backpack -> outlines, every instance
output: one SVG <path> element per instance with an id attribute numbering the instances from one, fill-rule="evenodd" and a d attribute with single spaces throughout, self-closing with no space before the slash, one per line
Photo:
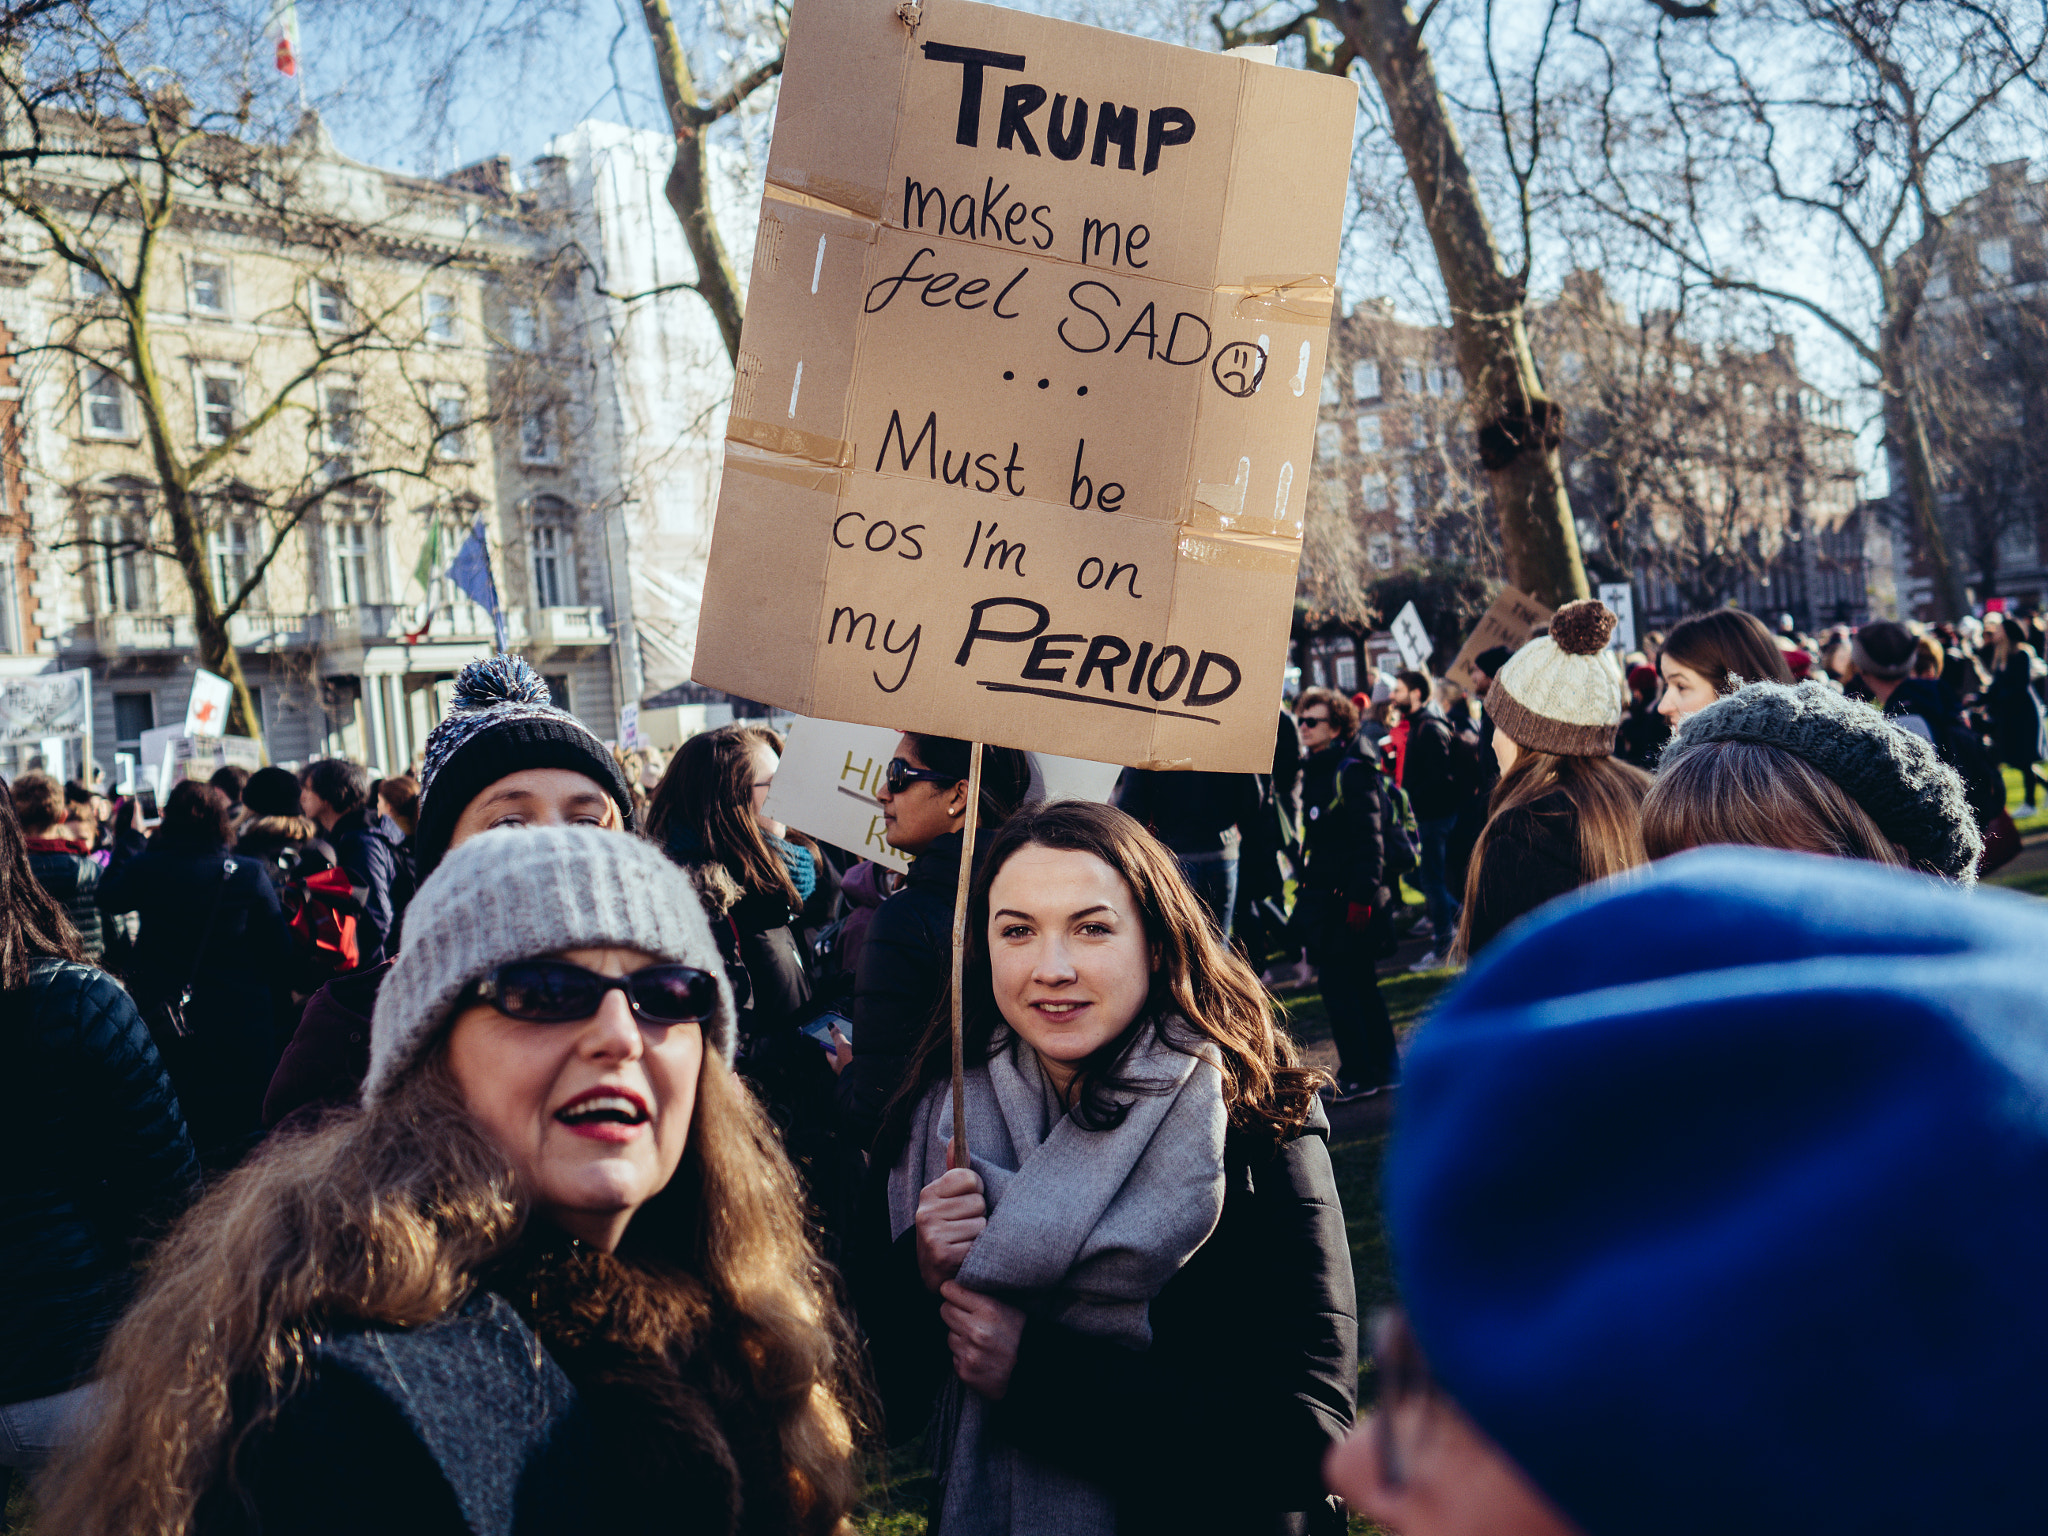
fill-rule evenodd
<path id="1" fill-rule="evenodd" d="M 302 874 L 288 873 L 277 883 L 280 901 L 296 942 L 303 976 L 322 978 L 357 969 L 360 959 L 356 921 L 362 909 L 362 896 L 339 867 Z"/>
<path id="2" fill-rule="evenodd" d="M 1402 876 L 1418 868 L 1421 855 L 1421 844 L 1417 820 L 1407 791 L 1382 772 L 1380 780 L 1385 881 L 1390 887 Z"/>

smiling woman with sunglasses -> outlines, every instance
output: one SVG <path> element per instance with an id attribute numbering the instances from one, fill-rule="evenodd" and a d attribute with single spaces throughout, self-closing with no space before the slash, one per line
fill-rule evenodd
<path id="1" fill-rule="evenodd" d="M 335 1533 L 399 1526 L 408 1532 L 669 1528 L 822 1536 L 838 1524 L 852 1497 L 848 1336 L 806 1232 L 792 1167 L 730 1066 L 735 1012 L 705 918 L 683 875 L 646 842 L 560 829 L 486 834 L 453 851 L 408 909 L 406 949 L 379 991 L 363 1110 L 342 1112 L 312 1134 L 276 1140 L 197 1207 L 166 1241 L 142 1296 L 112 1337 L 101 1363 L 106 1417 L 49 1486 L 51 1530 Z"/>

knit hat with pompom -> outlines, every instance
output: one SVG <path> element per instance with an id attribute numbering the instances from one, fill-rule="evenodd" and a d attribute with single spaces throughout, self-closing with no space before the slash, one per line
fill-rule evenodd
<path id="1" fill-rule="evenodd" d="M 1498 729 L 1524 749 L 1566 756 L 1604 756 L 1612 753 L 1627 694 L 1617 659 L 1606 647 L 1617 622 L 1615 614 L 1596 600 L 1582 600 L 1563 605 L 1552 617 L 1548 634 L 1526 644 L 1503 665 L 1483 703 Z"/>
<path id="2" fill-rule="evenodd" d="M 429 735 L 424 756 L 415 850 L 419 878 L 424 880 L 444 855 L 461 814 L 484 788 L 518 771 L 558 767 L 587 776 L 617 803 L 626 829 L 633 830 L 632 795 L 617 761 L 592 732 L 570 714 L 554 706 L 546 682 L 520 658 L 496 655 L 466 665 L 457 676 L 451 710 Z"/>

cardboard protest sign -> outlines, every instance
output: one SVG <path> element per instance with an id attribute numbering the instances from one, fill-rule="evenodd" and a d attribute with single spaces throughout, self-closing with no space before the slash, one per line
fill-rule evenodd
<path id="1" fill-rule="evenodd" d="M 875 793 L 901 734 L 897 729 L 804 718 L 792 723 L 764 810 L 771 818 L 901 873 L 910 861 L 886 841 L 881 805 Z M 1032 753 L 1034 799 L 1078 798 L 1106 802 L 1121 770 L 1118 766 Z"/>
<path id="2" fill-rule="evenodd" d="M 805 0 L 792 17 L 693 671 L 697 681 L 803 712 L 1138 765 L 1266 772 L 1286 650 L 1355 113 L 1351 81 L 1157 43 L 961 0 L 898 9 L 877 0 Z"/>
<path id="3" fill-rule="evenodd" d="M 1548 624 L 1553 611 L 1514 587 L 1504 586 L 1463 646 L 1445 675 L 1461 687 L 1469 689 L 1473 686 L 1471 663 L 1482 652 L 1501 645 L 1517 650 L 1530 639 L 1537 629 Z"/>
<path id="4" fill-rule="evenodd" d="M 0 746 L 38 743 L 53 738 L 81 737 L 90 734 L 91 710 L 90 671 L 80 670 L 7 678 L 0 686 Z"/>

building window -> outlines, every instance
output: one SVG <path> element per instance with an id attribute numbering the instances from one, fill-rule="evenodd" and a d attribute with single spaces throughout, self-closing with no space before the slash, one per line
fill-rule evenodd
<path id="1" fill-rule="evenodd" d="M 141 489 L 125 489 L 100 498 L 92 522 L 101 613 L 144 613 L 154 611 L 153 562 L 148 545 L 150 528 L 149 503 Z"/>
<path id="2" fill-rule="evenodd" d="M 20 547 L 15 541 L 0 543 L 0 559 L 4 559 L 5 570 L 0 575 L 0 652 L 17 653 L 21 648 L 17 608 Z"/>
<path id="3" fill-rule="evenodd" d="M 1951 280 L 1945 265 L 1937 264 L 1928 279 L 1924 291 L 1924 296 L 1929 299 L 1939 299 L 1947 297 L 1951 290 Z"/>
<path id="4" fill-rule="evenodd" d="M 1430 446 L 1429 418 L 1421 411 L 1411 412 L 1409 419 L 1409 429 L 1410 447 L 1417 449 L 1424 449 Z"/>
<path id="5" fill-rule="evenodd" d="M 1385 444 L 1382 417 L 1376 413 L 1361 414 L 1357 419 L 1357 432 L 1360 451 L 1366 453 L 1376 453 L 1384 451 Z"/>
<path id="6" fill-rule="evenodd" d="M 532 542 L 534 597 L 535 605 L 542 608 L 574 606 L 578 600 L 571 513 L 567 506 L 553 498 L 543 498 L 535 504 L 532 516 Z"/>
<path id="7" fill-rule="evenodd" d="M 315 327 L 332 331 L 345 329 L 348 323 L 348 306 L 345 291 L 340 285 L 315 279 L 311 283 L 311 311 Z"/>
<path id="8" fill-rule="evenodd" d="M 1338 406 L 1341 402 L 1339 377 L 1335 371 L 1331 370 L 1324 375 L 1321 388 L 1320 403 L 1329 406 Z"/>
<path id="9" fill-rule="evenodd" d="M 1427 370 L 1427 392 L 1432 396 L 1439 396 L 1444 393 L 1445 383 L 1445 370 L 1439 365 L 1430 365 Z"/>
<path id="10" fill-rule="evenodd" d="M 225 316 L 229 309 L 228 269 L 224 262 L 194 259 L 188 267 L 189 308 L 194 313 L 209 316 Z"/>
<path id="11" fill-rule="evenodd" d="M 1368 541 L 1368 557 L 1373 567 L 1380 570 L 1391 570 L 1394 563 L 1393 541 L 1389 535 L 1382 533 L 1370 534 Z"/>
<path id="12" fill-rule="evenodd" d="M 108 296 L 112 291 L 111 285 L 99 272 L 83 265 L 73 265 L 72 270 L 74 295 L 82 299 L 96 299 Z M 111 270 L 114 265 L 112 254 L 103 250 L 91 252 L 102 267 Z"/>
<path id="13" fill-rule="evenodd" d="M 89 365 L 85 370 L 83 389 L 85 422 L 88 435 L 96 437 L 125 438 L 130 435 L 126 415 L 126 389 L 116 374 L 105 368 Z"/>
<path id="14" fill-rule="evenodd" d="M 1352 392 L 1355 399 L 1370 400 L 1379 398 L 1381 393 L 1380 369 L 1378 363 L 1372 360 L 1358 360 L 1352 366 Z"/>
<path id="15" fill-rule="evenodd" d="M 2011 278 L 2013 267 L 2012 249 L 2010 240 L 2002 238 L 1980 240 L 1977 245 L 1977 257 L 1979 268 L 1987 281 L 2005 281 Z"/>
<path id="16" fill-rule="evenodd" d="M 1331 460 L 1339 457 L 1342 451 L 1341 423 L 1325 421 L 1318 424 L 1316 430 L 1317 458 L 1324 460 Z"/>
<path id="17" fill-rule="evenodd" d="M 360 445 L 359 394 L 353 386 L 329 385 L 323 392 L 323 427 L 324 445 L 330 454 L 351 455 Z"/>
<path id="18" fill-rule="evenodd" d="M 155 727 L 154 696 L 148 692 L 116 693 L 112 696 L 117 750 L 132 753 L 139 752 L 141 735 Z"/>
<path id="19" fill-rule="evenodd" d="M 423 295 L 423 312 L 427 339 L 435 343 L 452 345 L 459 341 L 459 320 L 456 297 L 452 294 L 429 292 Z"/>
<path id="20" fill-rule="evenodd" d="M 510 345 L 515 350 L 529 352 L 537 350 L 539 339 L 539 327 L 535 310 L 528 306 L 515 306 L 509 311 L 507 332 Z"/>
<path id="21" fill-rule="evenodd" d="M 1397 474 L 1393 479 L 1392 488 L 1397 518 L 1404 523 L 1413 522 L 1416 510 L 1416 488 L 1414 478 L 1407 474 Z"/>
<path id="22" fill-rule="evenodd" d="M 381 519 L 373 508 L 365 505 L 332 509 L 324 516 L 327 541 L 330 607 L 345 607 L 384 601 Z"/>
<path id="23" fill-rule="evenodd" d="M 1402 379 L 1404 391 L 1412 396 L 1423 392 L 1423 370 L 1418 360 L 1404 360 L 1402 367 Z"/>
<path id="24" fill-rule="evenodd" d="M 525 413 L 521 423 L 521 457 L 525 463 L 544 465 L 556 463 L 558 457 L 559 445 L 555 425 L 555 413 L 553 407 L 542 405 Z"/>
<path id="25" fill-rule="evenodd" d="M 436 386 L 432 395 L 432 407 L 436 432 L 435 454 L 440 460 L 460 462 L 470 459 L 469 427 L 466 394 L 460 387 Z"/>
<path id="26" fill-rule="evenodd" d="M 239 379 L 229 372 L 202 372 L 199 384 L 199 437 L 202 442 L 216 445 L 226 442 L 239 424 Z"/>
<path id="27" fill-rule="evenodd" d="M 227 511 L 220 515 L 208 532 L 208 551 L 216 599 L 223 604 L 231 603 L 261 558 L 255 519 L 237 511 Z M 249 608 L 261 608 L 260 585 L 250 595 Z"/>
<path id="28" fill-rule="evenodd" d="M 1384 473 L 1375 472 L 1361 476 L 1360 487 L 1365 508 L 1370 511 L 1384 511 L 1389 503 L 1388 478 Z"/>

